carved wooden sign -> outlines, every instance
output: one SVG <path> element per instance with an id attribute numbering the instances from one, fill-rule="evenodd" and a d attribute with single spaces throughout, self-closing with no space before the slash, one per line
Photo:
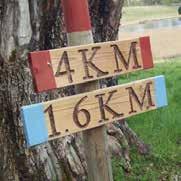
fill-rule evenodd
<path id="1" fill-rule="evenodd" d="M 35 87 L 37 92 L 45 91 L 58 88 L 82 83 L 99 79 L 113 76 L 127 73 L 140 70 L 151 68 L 153 67 L 153 63 L 151 50 L 149 37 L 142 37 L 140 38 L 123 41 L 119 41 L 100 43 L 70 47 L 52 50 L 42 51 L 38 51 L 30 53 L 29 60 L 34 82 Z"/>
<path id="2" fill-rule="evenodd" d="M 113 121 L 128 117 L 145 112 L 159 108 L 167 105 L 167 100 L 164 76 L 159 76 L 134 82 L 109 88 L 102 89 L 91 92 L 63 98 L 56 100 L 51 101 L 22 107 L 21 114 L 22 112 L 23 121 L 27 143 L 29 147 L 30 146 L 36 145 L 47 141 L 53 139 L 88 129 L 100 126 L 100 125 L 110 123 Z"/>

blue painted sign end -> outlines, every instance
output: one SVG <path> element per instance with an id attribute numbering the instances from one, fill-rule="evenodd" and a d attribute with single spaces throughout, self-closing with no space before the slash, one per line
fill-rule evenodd
<path id="1" fill-rule="evenodd" d="M 45 118 L 43 104 L 39 103 L 41 104 L 36 104 L 29 106 L 25 106 L 21 108 L 21 113 L 24 129 L 26 139 L 28 147 L 40 144 L 48 141 L 48 133 L 45 121 Z"/>
<path id="2" fill-rule="evenodd" d="M 154 78 L 155 80 L 155 88 L 156 104 L 157 108 L 160 108 L 168 105 L 167 95 L 165 81 L 165 77 L 163 75 L 159 75 L 161 76 L 158 76 Z"/>
<path id="3" fill-rule="evenodd" d="M 56 110 L 53 109 L 49 110 L 49 107 L 45 109 L 45 107 L 49 104 L 45 103 L 41 103 L 22 107 L 21 111 L 24 129 L 25 134 L 27 142 L 27 146 L 29 147 L 41 144 L 53 138 L 53 139 L 77 132 L 83 131 L 83 127 L 87 129 L 90 129 L 99 125 L 99 122 L 95 119 L 90 119 L 93 123 L 81 127 L 79 121 L 79 117 L 77 122 L 73 117 L 74 113 L 78 114 L 78 110 L 77 112 L 74 111 L 78 108 L 75 108 L 80 101 L 80 97 L 84 98 L 85 94 L 83 95 L 75 96 L 64 99 L 62 98 L 54 102 L 49 103 L 53 108 L 56 103 Z M 136 112 L 139 113 L 145 112 L 166 106 L 168 105 L 167 96 L 166 90 L 165 79 L 163 75 L 154 77 L 140 81 L 132 82 L 131 84 L 127 84 L 113 87 L 114 88 L 106 88 L 107 91 L 111 91 L 116 90 L 116 92 L 120 91 L 119 97 L 117 97 L 120 108 L 122 105 L 128 107 L 122 111 L 125 111 L 125 118 Z M 100 89 L 99 91 L 95 91 L 91 93 L 87 93 L 86 96 L 87 97 L 95 98 L 96 104 L 97 114 L 99 114 L 100 107 L 99 102 L 96 97 L 100 94 Z M 125 95 L 120 94 L 123 90 L 127 92 L 127 96 L 128 100 L 126 104 L 124 104 L 125 100 Z M 141 106 L 139 107 L 144 109 L 138 109 L 137 111 L 132 102 L 133 101 Z M 61 106 L 67 104 L 67 100 L 71 103 L 68 103 L 69 107 L 64 110 Z M 67 128 L 68 132 L 66 131 L 64 119 L 69 123 Z M 145 109 L 139 100 L 140 97 L 145 104 Z M 62 116 L 59 114 L 55 114 L 54 115 L 55 111 L 62 111 Z M 142 95 L 143 91 L 138 90 L 138 89 L 139 87 L 143 88 L 145 93 Z M 73 116 L 67 118 L 64 116 L 70 114 Z M 49 111 L 51 111 L 53 121 L 50 117 Z M 102 93 L 106 93 L 104 89 L 101 89 Z M 132 86 L 135 85 L 140 85 L 135 88 Z M 54 134 L 53 130 L 55 127 L 56 133 Z M 49 124 L 46 119 L 46 116 L 49 116 L 49 118 L 47 117 Z M 152 102 L 152 97 L 156 100 Z M 83 105 L 89 104 L 93 104 L 89 102 Z M 46 115 L 47 109 L 49 113 Z M 48 135 L 51 131 L 52 135 Z M 88 108 L 87 113 L 88 111 L 92 108 Z M 135 92 L 137 89 L 139 93 Z M 130 112 L 130 107 L 131 109 L 132 112 Z M 148 103 L 148 108 L 146 105 Z M 48 127 L 48 123 L 50 126 Z M 130 92 L 128 91 L 133 90 Z"/>

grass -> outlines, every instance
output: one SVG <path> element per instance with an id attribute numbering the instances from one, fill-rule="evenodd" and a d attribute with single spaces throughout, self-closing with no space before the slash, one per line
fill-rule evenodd
<path id="1" fill-rule="evenodd" d="M 169 106 L 168 107 L 153 111 L 130 118 L 128 121 L 129 126 L 137 133 L 144 142 L 150 145 L 151 149 L 151 154 L 148 156 L 143 156 L 139 155 L 134 147 L 131 148 L 131 159 L 132 169 L 131 173 L 125 175 L 121 168 L 121 164 L 120 160 L 113 159 L 113 167 L 114 181 L 119 181 L 123 180 L 128 181 L 144 181 L 173 180 L 174 177 L 181 176 L 181 122 L 180 124 L 181 117 L 181 58 L 173 58 L 172 61 L 166 63 L 158 64 L 156 66 L 153 70 L 145 71 L 137 73 L 132 73 L 130 77 L 124 77 L 119 80 L 120 83 L 124 83 L 126 82 L 163 74 L 166 78 L 166 82 L 168 97 Z M 177 59 L 179 61 L 173 61 Z"/>
<path id="2" fill-rule="evenodd" d="M 132 6 L 134 7 L 124 7 L 123 9 L 123 13 L 122 22 L 123 24 L 138 21 L 138 22 L 153 19 L 161 19 L 161 18 L 177 16 L 178 15 L 177 12 L 178 7 L 176 6 L 134 6 L 136 7 Z"/>

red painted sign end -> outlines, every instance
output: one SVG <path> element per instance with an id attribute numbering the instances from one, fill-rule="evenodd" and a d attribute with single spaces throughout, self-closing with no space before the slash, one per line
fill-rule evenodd
<path id="1" fill-rule="evenodd" d="M 51 61 L 49 51 L 39 51 L 35 52 L 29 53 L 29 58 L 30 66 L 34 81 L 35 89 L 36 92 L 40 92 L 46 89 L 47 90 L 56 89 L 56 83 L 54 77 L 54 73 L 53 73 Z M 39 86 L 36 86 L 37 85 Z"/>
<path id="2" fill-rule="evenodd" d="M 146 36 L 147 37 L 141 37 L 140 40 L 141 53 L 143 61 L 143 65 L 144 69 L 146 69 L 153 68 L 154 64 L 153 63 L 152 51 L 151 50 L 150 37 Z"/>

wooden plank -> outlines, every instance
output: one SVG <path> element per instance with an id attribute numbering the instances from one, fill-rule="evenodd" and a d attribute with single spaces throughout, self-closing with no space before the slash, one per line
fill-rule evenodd
<path id="1" fill-rule="evenodd" d="M 68 135 L 74 133 L 93 128 L 115 121 L 122 118 L 126 118 L 138 114 L 159 108 L 167 105 L 167 101 L 165 83 L 164 76 L 160 76 L 138 81 L 127 84 L 98 90 L 91 92 L 63 98 L 56 100 L 33 105 L 23 107 L 22 112 L 23 120 L 28 146 L 32 146 L 49 140 Z"/>
<path id="2" fill-rule="evenodd" d="M 77 46 L 45 51 L 34 52 L 30 53 L 30 66 L 31 68 L 35 86 L 37 92 L 39 92 L 62 87 L 83 83 L 91 81 L 109 77 L 128 73 L 153 67 L 153 62 L 151 50 L 149 37 L 143 37 L 135 39 L 122 41 L 117 41 L 85 45 Z"/>
<path id="3" fill-rule="evenodd" d="M 83 132 L 84 150 L 85 150 L 87 163 L 88 165 L 91 169 L 88 170 L 88 181 L 113 181 L 112 171 L 111 156 L 109 148 L 108 143 L 107 126 L 105 125 L 99 127 L 87 130 Z M 104 159 L 102 159 L 102 158 L 104 154 Z M 99 174 L 98 172 L 99 169 Z"/>

